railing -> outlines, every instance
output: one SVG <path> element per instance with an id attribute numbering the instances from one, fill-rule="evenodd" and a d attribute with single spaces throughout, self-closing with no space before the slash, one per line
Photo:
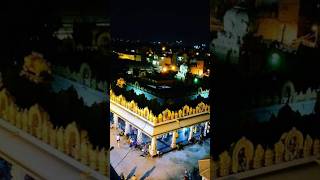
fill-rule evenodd
<path id="1" fill-rule="evenodd" d="M 50 118 L 47 112 L 43 111 L 43 109 L 37 104 L 27 109 L 22 109 L 15 104 L 13 98 L 5 88 L 0 91 L 0 117 L 7 121 L 12 125 L 36 138 L 69 156 L 85 165 L 89 166 L 92 169 L 97 171 L 103 175 L 107 175 L 107 152 L 104 148 L 100 149 L 94 148 L 90 141 L 89 141 L 87 132 L 83 130 L 79 130 L 75 122 L 69 124 L 66 128 L 60 127 L 55 127 L 49 119 Z"/>
<path id="2" fill-rule="evenodd" d="M 91 76 L 91 70 L 89 66 L 85 63 L 84 62 L 81 66 L 79 71 L 77 72 L 73 72 L 68 68 L 70 67 L 55 66 L 53 67 L 54 73 L 55 73 L 64 77 L 68 79 L 73 80 L 81 84 L 84 84 L 90 88 L 96 90 L 105 92 L 108 88 L 108 84 L 107 81 L 98 81 L 96 78 L 92 77 Z M 84 78 L 87 74 L 89 76 L 85 78 Z M 86 75 L 85 71 L 88 72 Z"/>
<path id="3" fill-rule="evenodd" d="M 315 100 L 317 97 L 317 93 L 318 89 L 314 89 L 308 88 L 306 92 L 301 92 L 303 91 L 298 92 L 294 92 L 290 97 L 289 99 L 289 103 L 294 103 L 306 101 L 311 100 Z M 288 101 L 288 97 L 275 96 L 271 96 L 269 97 L 261 97 L 261 98 L 260 102 L 257 103 L 260 107 L 263 106 L 277 104 L 283 104 L 287 102 Z"/>
<path id="4" fill-rule="evenodd" d="M 302 133 L 298 130 L 296 128 L 292 128 L 289 132 L 283 133 L 278 142 L 274 144 L 274 148 L 265 148 L 261 145 L 254 146 L 252 142 L 244 137 L 239 140 L 235 145 L 232 152 L 225 151 L 219 155 L 219 159 L 213 162 L 213 174 L 215 178 L 220 177 L 224 177 L 239 173 L 243 173 L 255 170 L 266 167 L 272 167 L 283 163 L 290 162 L 301 159 L 307 159 L 314 160 L 320 156 L 320 142 L 318 138 L 312 139 L 311 136 L 307 135 L 304 137 Z M 304 161 L 299 162 L 303 163 Z"/>
<path id="5" fill-rule="evenodd" d="M 129 85 L 134 88 L 144 91 L 155 96 L 161 97 L 161 93 L 154 91 L 150 90 L 147 88 L 142 87 L 135 83 L 126 83 Z M 205 93 L 209 93 L 210 90 L 208 89 L 204 90 L 200 89 L 199 88 L 197 92 L 193 92 L 188 95 L 188 96 L 192 96 L 201 94 Z"/>

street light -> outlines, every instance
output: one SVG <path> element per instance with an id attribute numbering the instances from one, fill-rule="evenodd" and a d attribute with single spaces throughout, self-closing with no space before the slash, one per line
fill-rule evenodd
<path id="1" fill-rule="evenodd" d="M 199 80 L 198 79 L 196 76 L 194 79 L 194 83 L 197 84 Z"/>

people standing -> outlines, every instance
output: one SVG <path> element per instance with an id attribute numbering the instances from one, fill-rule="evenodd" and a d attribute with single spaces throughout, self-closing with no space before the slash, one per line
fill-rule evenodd
<path id="1" fill-rule="evenodd" d="M 124 174 L 122 172 L 120 175 L 120 180 L 125 180 Z"/>
<path id="2" fill-rule="evenodd" d="M 185 169 L 185 173 L 184 178 L 185 180 L 189 180 L 189 173 L 187 169 Z"/>
<path id="3" fill-rule="evenodd" d="M 116 137 L 118 148 L 120 148 L 120 136 L 119 133 Z"/>
<path id="4" fill-rule="evenodd" d="M 131 180 L 137 180 L 137 178 L 134 174 L 131 178 Z"/>
<path id="5" fill-rule="evenodd" d="M 130 140 L 130 144 L 129 147 L 132 147 L 133 145 L 133 138 L 131 136 Z"/>
<path id="6" fill-rule="evenodd" d="M 143 153 L 144 151 L 144 155 L 147 155 L 148 151 L 148 147 L 146 143 L 144 146 Z"/>

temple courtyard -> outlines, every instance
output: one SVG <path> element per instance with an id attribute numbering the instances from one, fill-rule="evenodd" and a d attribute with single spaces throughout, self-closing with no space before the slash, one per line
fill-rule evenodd
<path id="1" fill-rule="evenodd" d="M 186 169 L 190 172 L 192 172 L 194 168 L 198 168 L 198 160 L 209 158 L 210 152 L 210 139 L 206 139 L 203 144 L 194 144 L 185 146 L 182 150 L 174 150 L 166 153 L 159 157 L 145 157 L 141 156 L 143 152 L 134 148 L 130 148 L 125 136 L 121 136 L 120 147 L 117 146 L 116 135 L 120 132 L 113 128 L 110 131 L 110 146 L 114 147 L 110 153 L 110 162 L 112 167 L 113 167 L 119 176 L 122 172 L 128 179 L 135 174 L 138 179 L 155 179 L 159 180 L 178 179 L 182 179 L 184 175 Z"/>

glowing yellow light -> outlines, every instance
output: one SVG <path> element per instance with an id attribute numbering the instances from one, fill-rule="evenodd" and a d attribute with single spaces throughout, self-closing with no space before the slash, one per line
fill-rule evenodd
<path id="1" fill-rule="evenodd" d="M 119 78 L 117 81 L 117 84 L 116 84 L 118 87 L 123 88 L 123 87 L 126 83 L 126 82 L 123 78 Z"/>
<path id="2" fill-rule="evenodd" d="M 163 46 L 162 49 L 162 51 L 165 51 L 166 49 L 167 48 Z"/>
<path id="3" fill-rule="evenodd" d="M 133 55 L 121 53 L 118 53 L 119 56 L 117 56 L 121 59 L 135 60 L 135 56 Z"/>
<path id="4" fill-rule="evenodd" d="M 311 28 L 311 29 L 313 32 L 317 32 L 318 31 L 318 27 L 317 24 L 313 24 Z"/>
<path id="5" fill-rule="evenodd" d="M 176 66 L 172 66 L 171 68 L 172 70 L 176 70 Z"/>
<path id="6" fill-rule="evenodd" d="M 167 72 L 167 67 L 163 67 L 163 72 Z"/>

